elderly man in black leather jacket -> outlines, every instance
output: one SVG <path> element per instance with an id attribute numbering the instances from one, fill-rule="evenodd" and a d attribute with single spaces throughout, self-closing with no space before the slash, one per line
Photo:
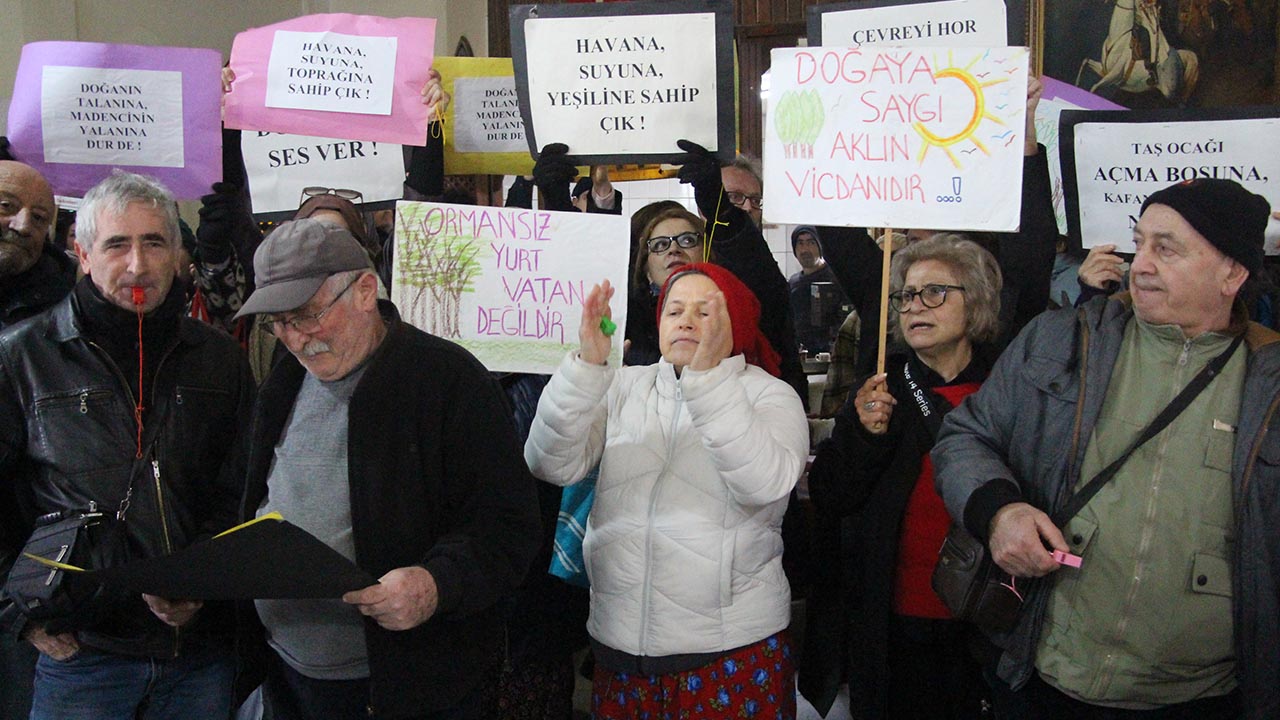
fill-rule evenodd
<path id="1" fill-rule="evenodd" d="M 178 239 L 176 209 L 167 191 L 149 178 L 118 171 L 89 192 L 78 216 L 77 249 L 85 276 L 65 299 L 45 312 L 0 332 L 0 572 L 6 576 L 38 516 L 95 505 L 122 516 L 130 553 L 137 558 L 167 554 L 233 524 L 243 483 L 240 432 L 246 427 L 254 388 L 244 354 L 232 338 L 184 315 L 185 296 L 173 281 Z M 164 718 L 225 717 L 230 712 L 233 665 L 229 644 L 230 624 L 216 605 L 131 594 L 94 609 L 93 621 L 32 624 L 5 607 L 11 629 L 39 648 L 32 717 Z"/>

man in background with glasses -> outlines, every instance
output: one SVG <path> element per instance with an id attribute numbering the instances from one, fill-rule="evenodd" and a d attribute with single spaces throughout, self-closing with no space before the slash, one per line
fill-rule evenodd
<path id="1" fill-rule="evenodd" d="M 763 192 L 762 187 L 762 172 L 759 161 L 751 157 L 739 154 L 731 163 L 721 168 L 721 178 L 726 196 L 730 203 L 746 212 L 758 228 L 762 225 Z"/>
<path id="2" fill-rule="evenodd" d="M 254 255 L 257 288 L 240 313 L 256 316 L 290 351 L 263 383 L 255 413 L 245 503 L 246 514 L 281 513 L 379 579 L 375 585 L 334 600 L 258 600 L 257 609 L 271 648 L 263 700 L 276 719 L 337 720 L 373 717 L 461 719 L 494 717 L 505 630 L 498 602 L 522 578 L 538 542 L 537 500 L 501 391 L 484 367 L 463 349 L 402 322 L 392 303 L 377 298 L 377 282 L 367 254 L 348 230 L 306 218 L 280 225 Z"/>

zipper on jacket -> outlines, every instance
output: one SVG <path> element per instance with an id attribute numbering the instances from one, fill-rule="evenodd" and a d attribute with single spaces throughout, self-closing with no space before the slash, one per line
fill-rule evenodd
<path id="1" fill-rule="evenodd" d="M 660 488 L 674 455 L 676 440 L 676 431 L 683 400 L 678 377 L 675 382 L 675 404 L 669 433 L 667 457 L 651 491 L 646 521 L 644 569 L 643 585 L 644 593 L 642 598 L 640 631 L 638 647 L 640 656 L 646 655 L 652 591 L 651 573 L 653 534 L 653 524 Z"/>
<path id="2" fill-rule="evenodd" d="M 151 467 L 157 501 L 157 507 L 161 523 L 162 536 L 166 554 L 171 554 L 173 550 L 165 509 L 164 496 L 159 462 L 156 449 L 153 444 L 152 451 Z M 174 644 L 173 657 L 179 657 L 181 649 L 181 628 L 173 626 Z"/>
<path id="3" fill-rule="evenodd" d="M 165 512 L 160 470 L 155 441 L 150 447 L 152 472 L 156 493 L 157 507 L 161 524 L 162 536 L 166 554 L 172 554 L 172 544 Z M 85 342 L 100 354 L 104 363 L 114 375 L 124 390 L 131 406 L 137 407 L 137 399 L 125 377 L 109 354 L 100 345 L 86 338 Z M 160 373 L 165 362 L 177 346 L 176 342 L 167 348 L 157 363 L 153 380 L 151 397 L 152 407 L 154 407 Z M 174 648 L 173 657 L 180 655 L 181 637 L 180 627 L 173 629 L 174 639 Z M 88 397 L 82 396 L 82 408 Z"/>
<path id="4" fill-rule="evenodd" d="M 1184 367 L 1187 363 L 1189 359 L 1189 355 L 1192 345 L 1192 339 L 1184 339 L 1182 350 L 1178 358 L 1177 363 L 1178 367 Z"/>

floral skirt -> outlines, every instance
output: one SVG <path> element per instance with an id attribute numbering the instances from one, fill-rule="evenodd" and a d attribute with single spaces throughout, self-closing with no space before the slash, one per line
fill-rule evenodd
<path id="1" fill-rule="evenodd" d="M 611 672 L 597 666 L 593 679 L 592 700 L 592 716 L 594 720 L 723 720 L 747 718 L 766 720 L 795 720 L 796 710 L 794 662 L 788 634 L 783 631 L 754 644 L 733 652 L 701 667 L 686 671 L 660 675 L 638 675 Z"/>

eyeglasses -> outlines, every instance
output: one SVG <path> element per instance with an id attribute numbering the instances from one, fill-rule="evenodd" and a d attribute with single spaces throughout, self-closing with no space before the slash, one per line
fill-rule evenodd
<path id="1" fill-rule="evenodd" d="M 299 201 L 299 205 L 303 204 L 309 198 L 327 195 L 333 195 L 340 198 L 348 200 L 357 205 L 363 203 L 363 196 L 361 192 L 353 189 L 337 188 L 332 188 L 321 186 L 309 186 L 302 189 Z"/>
<path id="2" fill-rule="evenodd" d="M 669 250 L 673 242 L 680 248 L 689 249 L 701 245 L 701 236 L 694 232 L 687 232 L 672 236 L 659 236 L 650 238 L 645 242 L 650 254 L 663 254 Z"/>
<path id="3" fill-rule="evenodd" d="M 320 329 L 322 319 L 334 306 L 337 302 L 363 275 L 359 275 L 350 282 L 317 313 L 295 316 L 287 319 L 275 314 L 266 314 L 259 316 L 259 323 L 270 332 L 277 335 L 287 325 L 296 332 L 307 334 L 314 333 Z"/>
<path id="4" fill-rule="evenodd" d="M 912 291 L 904 290 L 889 294 L 889 300 L 892 308 L 899 313 L 906 312 L 911 305 L 915 297 L 919 297 L 923 306 L 930 309 L 940 307 L 945 302 L 948 290 L 965 291 L 964 287 L 960 286 L 940 284 L 928 284 L 918 290 Z"/>
<path id="5" fill-rule="evenodd" d="M 748 201 L 756 209 L 763 209 L 763 195 L 748 195 L 743 193 L 737 192 L 726 191 L 726 195 L 730 203 L 742 209 L 746 210 Z"/>

